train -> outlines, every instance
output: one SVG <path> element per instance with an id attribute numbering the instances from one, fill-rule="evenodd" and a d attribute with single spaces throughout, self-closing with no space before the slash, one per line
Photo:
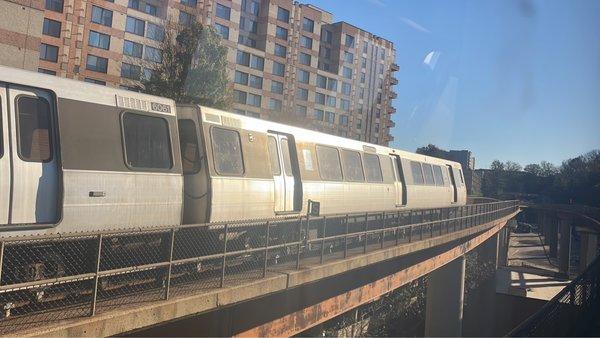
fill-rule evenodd
<path id="1" fill-rule="evenodd" d="M 17 69 L 0 66 L 0 238 L 49 234 L 149 228 L 158 226 L 272 218 L 306 214 L 309 201 L 319 201 L 321 214 L 443 207 L 466 204 L 466 192 L 463 173 L 459 163 L 232 113 L 197 105 L 177 104 L 170 99 Z"/>

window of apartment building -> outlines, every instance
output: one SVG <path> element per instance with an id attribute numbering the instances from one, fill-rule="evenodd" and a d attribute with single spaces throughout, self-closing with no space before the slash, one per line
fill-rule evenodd
<path id="1" fill-rule="evenodd" d="M 368 45 L 369 47 L 368 41 L 364 41 L 363 48 L 363 53 L 367 53 L 368 51 Z"/>
<path id="2" fill-rule="evenodd" d="M 145 30 L 145 22 L 142 20 L 129 16 L 127 16 L 126 23 L 126 31 L 140 36 L 144 36 Z"/>
<path id="3" fill-rule="evenodd" d="M 350 83 L 342 82 L 342 88 L 341 86 L 342 91 L 342 95 L 343 94 L 347 96 L 350 96 L 351 92 L 351 85 Z"/>
<path id="4" fill-rule="evenodd" d="M 322 93 L 317 92 L 315 95 L 315 102 L 319 104 L 325 105 L 325 99 L 326 95 Z"/>
<path id="5" fill-rule="evenodd" d="M 380 127 L 379 123 L 376 123 L 374 128 L 374 132 L 377 133 L 379 133 L 379 129 Z"/>
<path id="6" fill-rule="evenodd" d="M 379 66 L 379 74 L 384 74 L 384 66 L 385 65 L 381 64 Z"/>
<path id="7" fill-rule="evenodd" d="M 305 117 L 307 116 L 307 107 L 302 105 L 296 105 L 296 113 L 298 116 Z"/>
<path id="8" fill-rule="evenodd" d="M 239 26 L 240 30 L 241 30 L 257 34 L 257 29 L 258 25 L 257 21 L 245 17 L 241 17 Z"/>
<path id="9" fill-rule="evenodd" d="M 344 53 L 344 58 L 345 62 L 349 63 L 353 63 L 354 55 L 353 53 L 346 51 Z"/>
<path id="10" fill-rule="evenodd" d="M 331 59 L 331 49 L 327 47 L 321 47 L 321 55 L 326 59 Z"/>
<path id="11" fill-rule="evenodd" d="M 326 43 L 332 43 L 332 32 L 328 30 L 323 28 L 321 31 L 321 40 Z"/>
<path id="12" fill-rule="evenodd" d="M 216 23 L 214 23 L 215 30 L 217 33 L 217 34 L 221 36 L 221 38 L 228 40 L 229 38 L 229 27 Z"/>
<path id="13" fill-rule="evenodd" d="M 365 57 L 362 57 L 361 62 L 361 66 L 364 70 L 366 68 L 367 60 Z"/>
<path id="14" fill-rule="evenodd" d="M 285 46 L 279 44 L 275 44 L 274 51 L 274 55 L 285 58 L 286 57 L 287 49 Z"/>
<path id="15" fill-rule="evenodd" d="M 326 77 L 321 75 L 317 75 L 316 86 L 323 89 L 326 89 L 327 83 L 327 79 Z"/>
<path id="16" fill-rule="evenodd" d="M 304 88 L 298 88 L 296 92 L 296 99 L 304 101 L 307 101 L 308 99 L 308 90 Z"/>
<path id="17" fill-rule="evenodd" d="M 333 96 L 329 96 L 329 95 L 326 97 L 327 101 L 327 105 L 331 107 L 336 107 L 336 98 Z"/>
<path id="18" fill-rule="evenodd" d="M 247 104 L 252 106 L 259 107 L 261 106 L 261 99 L 262 99 L 260 95 L 256 95 L 251 93 L 248 93 L 247 100 Z"/>
<path id="19" fill-rule="evenodd" d="M 277 14 L 277 20 L 289 23 L 289 11 L 281 7 L 278 7 Z"/>
<path id="20" fill-rule="evenodd" d="M 288 34 L 288 30 L 282 27 L 278 26 L 276 28 L 276 37 L 285 40 L 287 40 Z"/>
<path id="21" fill-rule="evenodd" d="M 314 32 L 314 21 L 308 18 L 304 17 L 303 20 L 303 30 L 309 32 Z"/>
<path id="22" fill-rule="evenodd" d="M 256 40 L 246 35 L 242 35 L 241 32 L 239 36 L 238 34 L 238 43 L 252 48 L 256 48 L 257 44 Z"/>
<path id="23" fill-rule="evenodd" d="M 144 12 L 153 16 L 157 16 L 158 14 L 158 10 L 156 6 L 151 4 L 145 3 L 143 9 Z"/>
<path id="24" fill-rule="evenodd" d="M 337 91 L 337 81 L 336 79 L 328 78 L 327 89 L 331 91 Z"/>
<path id="25" fill-rule="evenodd" d="M 144 12 L 151 15 L 156 16 L 158 15 L 158 10 L 156 6 L 145 2 L 140 3 L 140 0 L 129 0 L 128 3 L 128 7 L 136 10 Z"/>
<path id="26" fill-rule="evenodd" d="M 86 61 L 86 69 L 93 71 L 104 73 L 107 73 L 108 62 L 107 58 L 100 57 L 93 55 L 88 55 Z"/>
<path id="27" fill-rule="evenodd" d="M 356 129 L 360 129 L 358 130 L 362 129 L 362 119 L 357 119 L 356 122 Z"/>
<path id="28" fill-rule="evenodd" d="M 271 83 L 271 92 L 274 93 L 279 94 L 283 94 L 283 83 L 281 82 L 272 80 Z"/>
<path id="29" fill-rule="evenodd" d="M 377 95 L 377 103 L 380 104 L 381 104 L 382 100 L 382 95 L 383 94 L 379 93 Z"/>
<path id="30" fill-rule="evenodd" d="M 50 45 L 43 43 L 41 43 L 39 49 L 40 59 L 52 62 L 57 62 L 58 56 L 58 47 L 56 46 Z"/>
<path id="31" fill-rule="evenodd" d="M 377 108 L 375 109 L 376 117 L 376 118 L 380 118 L 381 116 L 381 109 Z"/>
<path id="32" fill-rule="evenodd" d="M 154 72 L 152 69 L 146 68 L 144 66 L 142 73 L 142 78 L 147 81 L 151 79 Z"/>
<path id="33" fill-rule="evenodd" d="M 238 71 L 236 71 L 235 74 L 234 78 L 234 82 L 239 84 L 246 85 L 248 84 L 248 74 L 244 72 Z"/>
<path id="34" fill-rule="evenodd" d="M 382 48 L 380 53 L 380 57 L 383 61 L 385 58 L 386 51 L 385 48 Z"/>
<path id="35" fill-rule="evenodd" d="M 184 5 L 191 7 L 196 7 L 197 3 L 197 0 L 181 0 L 181 3 Z"/>
<path id="36" fill-rule="evenodd" d="M 380 79 L 378 79 L 377 82 L 377 87 L 378 89 L 382 89 L 383 87 L 383 81 Z"/>
<path id="37" fill-rule="evenodd" d="M 183 25 L 184 26 L 189 26 L 195 19 L 195 17 L 193 15 L 183 11 L 180 11 L 179 16 L 179 24 Z"/>
<path id="38" fill-rule="evenodd" d="M 319 109 L 315 109 L 314 113 L 314 117 L 316 120 L 323 121 L 324 115 L 324 111 Z"/>
<path id="39" fill-rule="evenodd" d="M 325 122 L 332 124 L 334 123 L 335 119 L 335 114 L 333 112 L 327 111 L 325 113 Z"/>
<path id="40" fill-rule="evenodd" d="M 41 73 L 49 75 L 56 75 L 56 71 L 49 70 L 41 68 L 38 68 L 38 73 Z"/>
<path id="41" fill-rule="evenodd" d="M 360 82 L 364 84 L 366 80 L 366 74 L 362 72 L 361 71 L 360 78 Z"/>
<path id="42" fill-rule="evenodd" d="M 123 54 L 137 58 L 142 58 L 143 52 L 143 46 L 142 44 L 127 40 L 124 40 L 123 49 Z"/>
<path id="43" fill-rule="evenodd" d="M 228 20 L 230 20 L 231 9 L 228 7 L 224 5 L 217 3 L 216 8 L 216 16 L 223 19 Z"/>
<path id="44" fill-rule="evenodd" d="M 310 79 L 310 73 L 307 71 L 300 69 L 298 71 L 298 81 L 302 83 L 309 83 Z"/>
<path id="45" fill-rule="evenodd" d="M 357 111 L 359 114 L 363 114 L 363 104 L 360 104 Z"/>
<path id="46" fill-rule="evenodd" d="M 56 37 L 60 37 L 61 31 L 61 22 L 53 20 L 46 18 L 44 18 L 43 25 L 43 32 L 41 32 L 45 35 Z"/>
<path id="47" fill-rule="evenodd" d="M 300 52 L 298 58 L 298 60 L 300 64 L 310 66 L 311 64 L 311 55 L 310 55 L 306 53 Z"/>
<path id="48" fill-rule="evenodd" d="M 153 40 L 159 41 L 163 41 L 164 39 L 165 32 L 164 28 L 158 25 L 148 22 L 147 25 L 146 33 L 146 37 L 147 37 Z"/>
<path id="49" fill-rule="evenodd" d="M 63 12 L 63 8 L 64 4 L 63 0 L 46 0 L 45 3 L 45 9 L 61 13 Z"/>
<path id="50" fill-rule="evenodd" d="M 283 111 L 282 110 L 282 101 L 277 99 L 271 98 L 270 97 L 269 104 L 269 109 L 279 112 Z"/>
<path id="51" fill-rule="evenodd" d="M 249 67 L 250 63 L 250 54 L 246 52 L 240 51 L 239 50 L 237 51 L 236 62 L 237 64 L 242 65 Z"/>
<path id="52" fill-rule="evenodd" d="M 348 67 L 344 66 L 342 69 L 342 76 L 348 79 L 351 79 L 352 77 L 352 69 Z"/>
<path id="53" fill-rule="evenodd" d="M 258 16 L 259 14 L 260 6 L 260 2 L 257 0 L 242 0 L 241 10 L 248 13 Z"/>
<path id="54" fill-rule="evenodd" d="M 106 34 L 101 33 L 94 31 L 90 31 L 89 35 L 88 42 L 89 45 L 94 47 L 103 49 L 108 50 L 110 46 L 110 36 Z"/>
<path id="55" fill-rule="evenodd" d="M 264 70 L 264 58 L 251 54 L 250 55 L 250 68 L 256 69 L 261 71 Z"/>
<path id="56" fill-rule="evenodd" d="M 339 118 L 339 124 L 345 126 L 347 126 L 349 121 L 348 115 L 340 115 Z"/>
<path id="57" fill-rule="evenodd" d="M 301 36 L 300 37 L 300 45 L 303 47 L 308 49 L 312 49 L 313 41 L 312 39 L 307 37 L 303 35 Z"/>
<path id="58" fill-rule="evenodd" d="M 285 70 L 285 65 L 281 63 L 274 61 L 273 63 L 272 74 L 280 76 L 284 76 Z"/>
<path id="59" fill-rule="evenodd" d="M 141 68 L 140 66 L 127 63 L 122 63 L 121 72 L 121 76 L 125 78 L 135 80 L 139 80 L 141 75 Z"/>
<path id="60" fill-rule="evenodd" d="M 364 92 L 365 92 L 364 88 L 360 88 L 360 92 L 359 97 L 360 99 L 364 99 Z"/>
<path id="61" fill-rule="evenodd" d="M 263 78 L 259 76 L 257 76 L 250 74 L 248 78 L 248 85 L 251 87 L 259 89 L 262 89 L 263 82 Z"/>
<path id="62" fill-rule="evenodd" d="M 354 40 L 355 42 L 354 36 L 347 34 L 346 33 L 345 40 L 345 46 L 350 47 L 354 47 Z"/>
<path id="63" fill-rule="evenodd" d="M 94 24 L 95 23 L 110 27 L 112 26 L 112 22 L 113 12 L 110 10 L 95 6 L 92 6 L 92 15 L 91 20 Z"/>
<path id="64" fill-rule="evenodd" d="M 144 53 L 144 59 L 150 61 L 157 63 L 162 63 L 162 52 L 160 49 L 148 46 L 145 46 Z"/>
<path id="65" fill-rule="evenodd" d="M 245 104 L 246 104 L 247 98 L 247 93 L 239 90 L 234 90 L 233 93 L 234 101 L 238 103 Z"/>
<path id="66" fill-rule="evenodd" d="M 340 108 L 345 111 L 348 112 L 350 111 L 350 101 L 345 99 L 341 99 L 340 102 Z"/>
<path id="67" fill-rule="evenodd" d="M 84 82 L 95 84 L 102 85 L 106 85 L 106 82 L 104 81 L 91 78 L 86 78 L 85 77 Z"/>

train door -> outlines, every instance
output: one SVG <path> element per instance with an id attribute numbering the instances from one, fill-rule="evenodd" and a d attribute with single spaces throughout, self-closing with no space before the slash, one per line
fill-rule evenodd
<path id="1" fill-rule="evenodd" d="M 406 206 L 407 202 L 407 193 L 406 184 L 402 168 L 401 158 L 397 155 L 392 154 L 392 162 L 394 171 L 395 179 L 395 184 L 396 196 L 395 200 L 396 206 Z"/>
<path id="2" fill-rule="evenodd" d="M 290 145 L 291 145 L 287 135 L 270 133 L 268 141 L 269 152 L 271 159 L 271 163 L 273 171 L 274 187 L 275 213 L 283 213 L 297 211 L 297 203 L 295 198 L 299 191 L 296 182 L 298 181 L 297 172 L 293 166 Z"/>
<path id="3" fill-rule="evenodd" d="M 448 165 L 447 164 L 448 173 L 449 171 L 450 182 L 453 193 L 453 198 L 452 203 L 456 203 L 458 200 L 458 191 L 457 182 L 455 178 L 454 172 L 452 166 Z"/>
<path id="4" fill-rule="evenodd" d="M 4 157 L 10 157 L 12 172 L 10 179 L 10 206 L 8 218 L 8 224 L 54 223 L 58 221 L 58 163 L 53 120 L 55 104 L 52 95 L 46 91 L 15 85 L 8 85 L 8 102 L 10 102 L 8 113 L 8 129 L 9 141 L 5 151 Z"/>
<path id="5" fill-rule="evenodd" d="M 2 85 L 0 88 L 0 224 L 8 224 L 10 192 L 10 156 L 7 151 L 9 142 L 8 135 L 8 112 L 6 87 Z"/>

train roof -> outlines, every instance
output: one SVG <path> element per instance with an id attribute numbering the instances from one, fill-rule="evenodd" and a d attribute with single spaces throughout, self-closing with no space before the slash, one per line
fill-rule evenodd
<path id="1" fill-rule="evenodd" d="M 441 165 L 451 164 L 454 167 L 460 167 L 460 164 L 456 162 L 397 149 L 379 145 L 346 138 L 316 131 L 265 120 L 232 113 L 227 112 L 212 108 L 202 106 L 198 106 L 203 115 L 203 122 L 239 128 L 261 132 L 275 131 L 293 134 L 297 141 L 311 142 L 348 149 L 385 154 L 395 154 L 407 159 Z"/>
<path id="2" fill-rule="evenodd" d="M 49 90 L 54 92 L 57 98 L 69 99 L 125 108 L 156 113 L 171 115 L 175 115 L 175 102 L 170 99 L 106 86 L 79 81 L 31 71 L 2 66 L 0 66 L 0 82 L 7 82 Z"/>

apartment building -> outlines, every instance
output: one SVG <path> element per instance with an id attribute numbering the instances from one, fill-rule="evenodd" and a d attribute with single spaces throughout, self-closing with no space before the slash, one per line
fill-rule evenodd
<path id="1" fill-rule="evenodd" d="M 228 48 L 228 69 L 234 100 L 234 111 L 241 114 L 297 125 L 355 139 L 386 145 L 393 139 L 389 131 L 394 125 L 391 117 L 395 110 L 391 104 L 396 95 L 392 88 L 398 82 L 392 74 L 399 69 L 395 62 L 395 49 L 391 42 L 345 22 L 334 22 L 332 14 L 317 7 L 287 0 L 34 0 L 0 0 L 0 63 L 99 84 L 132 89 L 141 77 L 149 76 L 155 64 L 162 62 L 160 46 L 168 22 L 185 24 L 195 19 L 216 30 Z"/>

